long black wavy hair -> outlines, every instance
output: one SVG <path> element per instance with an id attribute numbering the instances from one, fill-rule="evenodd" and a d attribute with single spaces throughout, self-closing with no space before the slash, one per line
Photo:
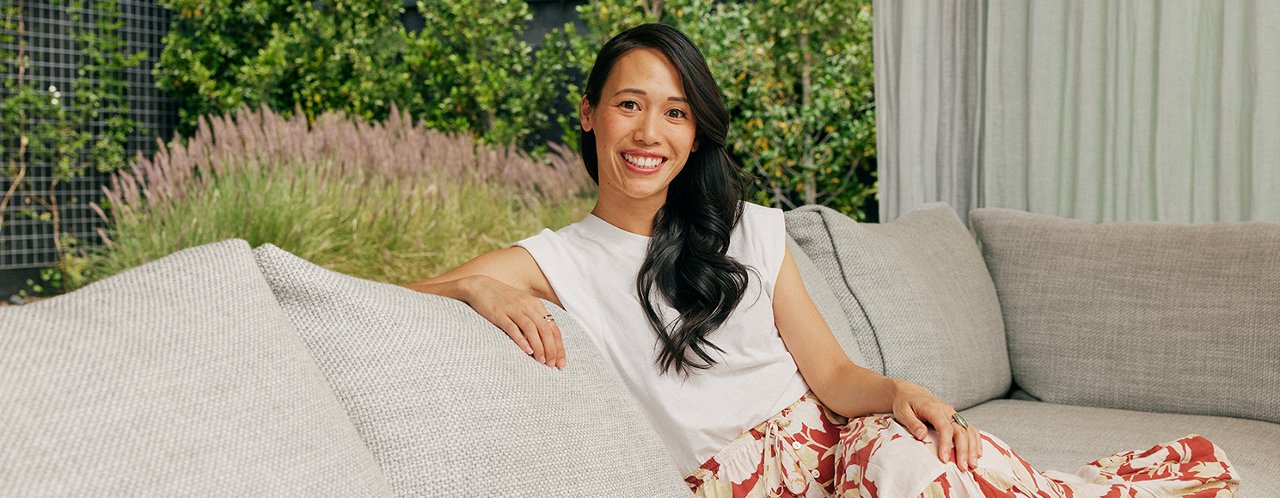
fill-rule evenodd
<path id="1" fill-rule="evenodd" d="M 726 321 L 743 297 L 748 281 L 748 268 L 727 255 L 731 234 L 741 218 L 745 191 L 743 174 L 725 149 L 730 115 L 702 54 L 684 34 L 672 27 L 660 24 L 642 24 L 616 35 L 601 48 L 586 83 L 585 97 L 592 109 L 599 104 L 606 79 L 617 60 L 632 49 L 647 48 L 661 51 L 677 69 L 694 119 L 698 146 L 669 187 L 666 201 L 655 216 L 652 236 L 636 284 L 646 317 L 662 343 L 656 362 L 663 374 L 673 369 L 684 375 L 716 364 L 708 350 L 724 351 L 705 338 Z M 592 180 L 599 184 L 595 133 L 583 131 L 579 149 Z M 679 317 L 665 324 L 657 311 L 653 290 L 679 313 Z"/>

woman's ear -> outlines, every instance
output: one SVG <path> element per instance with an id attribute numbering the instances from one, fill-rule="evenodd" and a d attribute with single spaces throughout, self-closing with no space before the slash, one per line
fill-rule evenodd
<path id="1" fill-rule="evenodd" d="M 689 152 L 695 152 L 698 150 L 699 144 L 699 138 L 695 137 L 691 147 L 691 151 Z"/>
<path id="2" fill-rule="evenodd" d="M 579 109 L 581 126 L 584 132 L 592 132 L 591 114 L 592 108 L 585 95 L 584 95 L 581 101 Z"/>

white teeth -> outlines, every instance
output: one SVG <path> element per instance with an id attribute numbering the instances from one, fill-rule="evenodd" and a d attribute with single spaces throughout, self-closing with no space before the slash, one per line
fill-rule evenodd
<path id="1" fill-rule="evenodd" d="M 663 158 L 651 156 L 639 156 L 627 154 L 623 154 L 623 158 L 629 162 L 641 168 L 652 168 L 656 167 L 663 162 Z"/>

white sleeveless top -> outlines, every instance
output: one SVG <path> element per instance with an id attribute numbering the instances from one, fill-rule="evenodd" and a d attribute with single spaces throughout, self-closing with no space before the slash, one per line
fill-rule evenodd
<path id="1" fill-rule="evenodd" d="M 736 310 L 721 327 L 706 337 L 725 352 L 707 349 L 717 364 L 708 370 L 696 370 L 687 377 L 674 371 L 660 375 L 656 359 L 661 346 L 645 315 L 636 290 L 637 277 L 650 238 L 626 231 L 592 215 L 554 232 L 548 229 L 516 243 L 531 253 L 566 310 L 581 322 L 588 337 L 613 367 L 654 426 L 678 468 L 687 475 L 741 434 L 799 399 L 808 389 L 776 329 L 772 307 L 773 288 L 784 257 L 786 233 L 782 211 L 746 202 L 741 222 L 732 233 L 728 255 L 748 267 L 748 287 Z M 669 320 L 679 315 L 655 295 L 659 316 Z"/>

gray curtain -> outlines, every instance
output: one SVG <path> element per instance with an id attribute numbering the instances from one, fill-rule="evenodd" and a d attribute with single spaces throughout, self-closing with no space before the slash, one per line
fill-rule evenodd
<path id="1" fill-rule="evenodd" d="M 951 204 L 965 221 L 973 200 L 975 167 L 977 163 L 980 98 L 982 71 L 982 29 L 984 2 L 977 0 L 931 0 L 923 1 L 873 0 L 873 31 L 877 125 L 877 150 L 880 222 L 889 222 L 915 207 L 930 202 L 942 201 Z"/>
<path id="2" fill-rule="evenodd" d="M 877 85 L 891 91 L 884 102 L 878 94 L 878 146 L 891 154 L 880 158 L 881 178 L 895 178 L 880 194 L 885 221 L 923 202 L 946 201 L 962 213 L 973 207 L 1005 207 L 1094 221 L 1114 220 L 1192 222 L 1280 219 L 1280 101 L 1280 2 L 1265 0 L 1219 1 L 1173 0 L 984 0 L 980 33 L 972 34 L 982 53 L 957 64 L 981 66 L 978 95 L 963 94 L 948 102 L 923 101 L 913 105 L 937 110 L 915 110 L 892 93 L 904 77 L 933 81 L 955 81 L 955 73 L 943 70 L 909 75 L 879 65 L 897 66 L 915 56 L 876 49 Z M 951 30 L 958 21 L 939 15 L 912 15 L 913 7 L 879 2 L 876 6 L 877 43 L 923 50 L 921 42 Z M 954 183 L 953 157 L 970 155 L 968 141 L 954 146 L 953 152 L 929 151 L 929 146 L 950 146 L 944 141 L 923 142 L 907 130 L 936 129 L 956 123 L 944 110 L 970 105 L 976 98 L 978 131 L 970 176 Z M 931 176 L 932 180 L 911 180 L 925 188 L 903 183 L 904 179 Z M 918 156 L 910 159 L 903 149 L 913 149 Z"/>

